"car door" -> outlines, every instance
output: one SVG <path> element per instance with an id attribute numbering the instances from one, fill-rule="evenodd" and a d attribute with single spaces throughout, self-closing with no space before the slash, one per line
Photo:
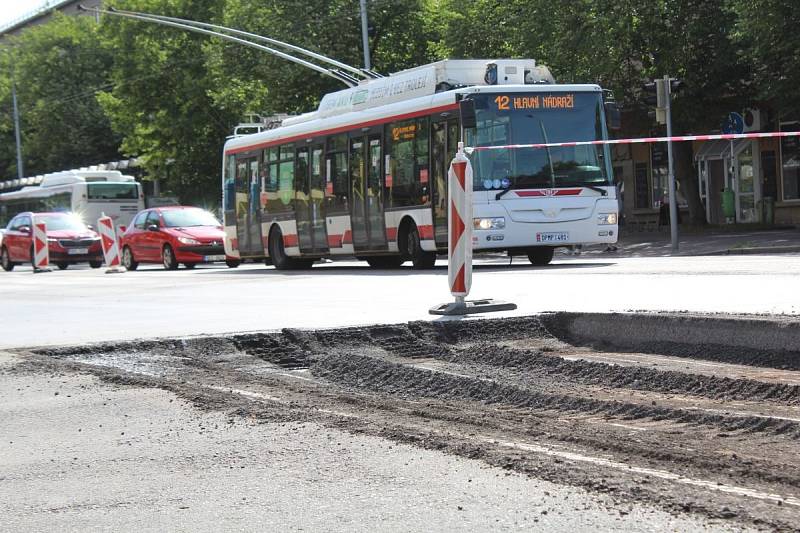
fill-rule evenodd
<path id="1" fill-rule="evenodd" d="M 134 219 L 131 226 L 126 233 L 124 241 L 126 246 L 130 247 L 134 258 L 137 261 L 144 260 L 145 254 L 142 249 L 143 237 L 146 230 L 145 221 L 149 212 L 150 211 L 142 211 Z"/>
<path id="2" fill-rule="evenodd" d="M 14 252 L 11 254 L 12 260 L 20 262 L 32 262 L 30 250 L 32 242 L 32 233 L 33 229 L 31 216 L 27 215 L 22 215 L 18 217 L 18 221 L 16 225 L 17 229 L 14 240 Z"/>
<path id="3" fill-rule="evenodd" d="M 19 248 L 20 234 L 19 228 L 21 225 L 22 217 L 19 215 L 12 219 L 8 226 L 3 238 L 3 243 L 8 251 L 10 259 L 15 262 L 20 260 L 18 249 Z"/>
<path id="4" fill-rule="evenodd" d="M 155 210 L 149 212 L 145 221 L 145 230 L 142 239 L 142 244 L 143 256 L 147 261 L 154 262 L 161 262 L 161 249 L 163 245 L 163 226 L 159 212 Z M 150 229 L 153 225 L 157 228 L 154 230 Z"/>

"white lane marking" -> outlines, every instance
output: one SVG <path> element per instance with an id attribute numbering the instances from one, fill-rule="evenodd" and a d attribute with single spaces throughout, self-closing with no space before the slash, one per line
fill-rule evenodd
<path id="1" fill-rule="evenodd" d="M 584 462 L 616 469 L 655 477 L 679 483 L 757 499 L 784 503 L 800 507 L 800 498 L 762 492 L 748 488 L 722 484 L 712 481 L 685 477 L 668 471 L 651 469 L 618 462 L 603 458 L 584 455 L 572 452 L 557 450 L 545 446 L 505 441 L 500 441 L 487 437 L 481 437 L 485 442 L 510 448 L 523 450 L 580 462 Z"/>

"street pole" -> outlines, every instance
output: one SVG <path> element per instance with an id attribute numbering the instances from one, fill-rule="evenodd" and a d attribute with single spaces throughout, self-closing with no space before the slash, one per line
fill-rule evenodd
<path id="1" fill-rule="evenodd" d="M 15 134 L 17 157 L 17 174 L 20 179 L 24 177 L 24 172 L 22 158 L 20 128 L 18 107 L 15 86 L 15 82 L 12 78 L 12 99 L 15 130 Z"/>
<path id="2" fill-rule="evenodd" d="M 368 35 L 368 26 L 367 11 L 366 0 L 360 0 L 362 35 L 362 39 L 365 69 L 369 70 L 371 69 L 370 54 Z"/>
<path id="3" fill-rule="evenodd" d="M 677 254 L 679 249 L 678 236 L 677 203 L 673 159 L 672 140 L 668 141 L 668 179 L 670 220 L 671 248 L 673 254 Z M 671 109 L 671 94 L 670 79 L 668 75 L 664 76 L 664 92 L 666 99 L 666 116 L 667 136 L 672 138 Z"/>

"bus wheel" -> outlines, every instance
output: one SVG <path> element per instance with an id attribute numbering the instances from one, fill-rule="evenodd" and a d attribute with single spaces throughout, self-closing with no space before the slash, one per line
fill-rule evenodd
<path id="1" fill-rule="evenodd" d="M 10 259 L 9 253 L 6 247 L 2 247 L 0 250 L 0 264 L 5 271 L 12 271 L 16 265 Z"/>
<path id="2" fill-rule="evenodd" d="M 365 259 L 369 266 L 373 268 L 382 268 L 389 269 L 398 268 L 405 262 L 401 256 L 379 256 L 377 257 L 369 257 Z"/>
<path id="3" fill-rule="evenodd" d="M 59 270 L 66 270 L 69 266 L 69 264 L 64 262 L 55 263 Z"/>
<path id="4" fill-rule="evenodd" d="M 277 227 L 275 227 L 270 234 L 268 245 L 269 249 L 269 253 L 272 259 L 272 262 L 276 269 L 281 270 L 288 270 L 293 268 L 294 266 L 292 258 L 288 257 L 285 252 L 281 230 Z"/>
<path id="5" fill-rule="evenodd" d="M 544 266 L 550 263 L 553 257 L 554 253 L 554 247 L 538 247 L 530 250 L 528 254 L 529 261 L 534 265 L 539 266 Z"/>
<path id="6" fill-rule="evenodd" d="M 122 254 L 122 264 L 125 269 L 130 271 L 136 270 L 138 266 L 138 262 L 135 261 L 131 248 L 128 246 L 124 246 Z M 91 264 L 92 268 L 99 268 L 102 262 L 94 262 L 99 266 L 95 267 L 92 262 Z"/>
<path id="7" fill-rule="evenodd" d="M 176 270 L 178 267 L 178 263 L 175 256 L 174 252 L 171 246 L 168 244 L 163 247 L 162 253 L 162 261 L 163 265 L 166 270 Z"/>
<path id="8" fill-rule="evenodd" d="M 407 255 L 411 258 L 412 264 L 414 269 L 429 269 L 434 267 L 436 259 L 436 253 L 422 250 L 418 228 L 412 224 L 407 233 L 406 246 Z"/>

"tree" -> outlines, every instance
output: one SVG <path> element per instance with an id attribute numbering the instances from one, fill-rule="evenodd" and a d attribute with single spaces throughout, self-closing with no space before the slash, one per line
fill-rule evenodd
<path id="1" fill-rule="evenodd" d="M 57 14 L 50 23 L 31 28 L 12 41 L 2 59 L 8 68 L 3 68 L 0 77 L 0 101 L 8 102 L 9 113 L 0 115 L 0 135 L 11 142 L 3 144 L 9 148 L 0 153 L 0 174 L 16 175 L 16 158 L 13 139 L 13 123 L 11 113 L 10 86 L 12 74 L 16 83 L 21 119 L 26 174 L 31 175 L 111 161 L 118 158 L 119 137 L 113 134 L 109 121 L 95 99 L 95 93 L 108 84 L 107 72 L 112 61 L 111 56 L 99 45 L 94 22 L 86 17 L 69 17 Z"/>
<path id="2" fill-rule="evenodd" d="M 163 178 L 166 192 L 178 195 L 185 202 L 218 204 L 220 195 L 219 178 L 221 146 L 237 120 L 235 115 L 216 105 L 209 95 L 214 88 L 206 66 L 207 37 L 155 24 L 104 15 L 100 29 L 105 45 L 115 59 L 110 73 L 114 88 L 97 96 L 116 132 L 123 136 L 122 150 L 127 154 L 139 156 L 149 176 Z M 206 21 L 219 20 L 224 4 L 219 0 L 131 0 L 124 3 L 124 9 Z"/>

